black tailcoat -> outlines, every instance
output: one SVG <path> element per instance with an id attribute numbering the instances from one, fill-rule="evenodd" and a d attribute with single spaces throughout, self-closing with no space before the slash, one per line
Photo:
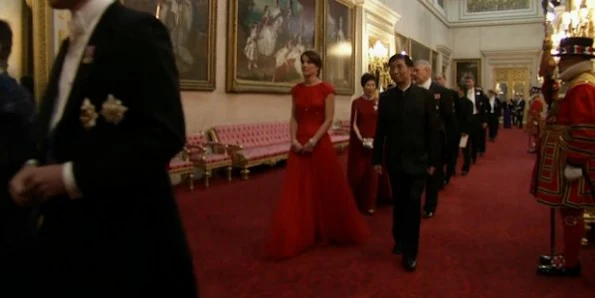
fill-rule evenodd
<path id="1" fill-rule="evenodd" d="M 116 2 L 105 11 L 90 38 L 85 55 L 81 62 L 62 117 L 54 129 L 49 128 L 56 98 L 61 70 L 69 42 L 63 43 L 58 56 L 41 106 L 38 127 L 39 153 L 37 157 L 43 164 L 73 162 L 74 177 L 83 197 L 75 200 L 64 197 L 54 198 L 40 207 L 43 223 L 38 232 L 40 255 L 41 289 L 45 295 L 51 293 L 63 297 L 73 294 L 84 297 L 198 297 L 191 258 L 166 167 L 170 159 L 181 150 L 185 142 L 185 124 L 180 97 L 179 78 L 175 63 L 170 36 L 163 24 L 153 16 L 132 10 Z M 121 122 L 116 124 L 107 120 L 100 112 L 109 95 L 119 100 L 127 109 Z M 81 119 L 81 108 L 85 99 L 89 100 L 99 114 L 95 127 L 85 128 Z"/>

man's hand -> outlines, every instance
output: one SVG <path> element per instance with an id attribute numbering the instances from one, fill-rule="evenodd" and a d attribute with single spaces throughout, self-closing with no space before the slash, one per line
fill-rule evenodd
<path id="1" fill-rule="evenodd" d="M 380 165 L 374 165 L 374 169 L 378 175 L 382 175 L 383 173 L 382 166 Z"/>
<path id="2" fill-rule="evenodd" d="M 28 188 L 32 175 L 36 166 L 32 165 L 25 165 L 11 180 L 9 183 L 9 191 L 12 199 L 16 205 L 21 207 L 28 206 L 32 205 L 34 203 L 32 199 L 32 189 Z"/>
<path id="3" fill-rule="evenodd" d="M 17 173 L 10 183 L 10 191 L 14 202 L 20 206 L 26 206 L 45 201 L 53 197 L 68 194 L 62 176 L 63 165 L 51 165 L 49 166 L 35 167 L 27 166 Z"/>
<path id="4" fill-rule="evenodd" d="M 488 125 L 485 121 L 483 124 L 482 122 L 482 128 L 484 129 L 488 127 Z"/>
<path id="5" fill-rule="evenodd" d="M 427 171 L 428 174 L 430 175 L 434 175 L 435 171 L 435 167 L 429 167 Z"/>

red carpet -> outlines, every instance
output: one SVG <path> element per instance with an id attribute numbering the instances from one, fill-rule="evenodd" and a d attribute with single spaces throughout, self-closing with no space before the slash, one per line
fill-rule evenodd
<path id="1" fill-rule="evenodd" d="M 283 178 L 283 169 L 266 170 L 254 175 L 248 181 L 216 182 L 209 190 L 198 189 L 192 192 L 180 188 L 178 197 L 192 251 L 203 298 L 332 298 L 479 297 L 496 298 L 595 297 L 595 251 L 592 247 L 582 250 L 583 274 L 581 278 L 549 278 L 536 276 L 535 269 L 538 255 L 548 251 L 549 210 L 535 202 L 527 192 L 534 156 L 526 153 L 527 140 L 520 130 L 501 130 L 499 138 L 495 144 L 490 143 L 485 157 L 481 158 L 467 177 L 456 176 L 448 188 L 440 194 L 440 204 L 435 218 L 423 221 L 418 269 L 415 273 L 405 273 L 401 267 L 400 258 L 390 253 L 393 244 L 390 233 L 391 221 L 391 209 L 384 207 L 367 220 L 373 236 L 365 247 L 341 248 L 336 247 L 316 248 L 296 258 L 280 263 L 265 262 L 259 258 L 259 252 Z"/>

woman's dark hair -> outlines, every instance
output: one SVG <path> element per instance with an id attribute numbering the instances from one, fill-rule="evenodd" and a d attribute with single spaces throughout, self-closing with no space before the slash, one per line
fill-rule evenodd
<path id="1" fill-rule="evenodd" d="M 12 42 L 13 34 L 9 24 L 5 20 L 0 20 L 0 67 L 6 67 L 6 64 L 11 53 L 12 47 Z"/>
<path id="2" fill-rule="evenodd" d="M 317 75 L 320 75 L 320 72 L 322 68 L 322 59 L 320 55 L 316 52 L 312 50 L 308 50 L 304 52 L 303 52 L 301 56 L 301 61 L 303 64 L 303 58 L 306 57 L 307 57 L 310 62 L 311 63 L 317 66 L 319 70 Z"/>
<path id="3" fill-rule="evenodd" d="M 377 85 L 377 80 L 376 76 L 370 73 L 366 73 L 362 75 L 361 80 L 361 86 L 363 87 L 370 81 L 374 81 Z"/>

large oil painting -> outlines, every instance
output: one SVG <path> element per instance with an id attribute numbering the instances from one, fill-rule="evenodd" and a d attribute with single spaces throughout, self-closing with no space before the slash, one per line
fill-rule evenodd
<path id="1" fill-rule="evenodd" d="M 355 57 L 354 49 L 355 47 L 355 12 L 353 5 L 347 4 L 339 0 L 327 0 L 324 12 L 325 20 L 325 36 L 323 44 L 325 45 L 325 53 L 324 66 L 322 71 L 324 79 L 334 85 L 337 94 L 348 95 L 352 95 L 355 87 L 354 77 Z"/>
<path id="2" fill-rule="evenodd" d="M 226 88 L 228 92 L 287 93 L 293 85 L 302 80 L 300 54 L 309 49 L 318 49 L 318 37 L 319 31 L 317 1 L 313 0 L 228 0 L 228 24 L 227 81 Z"/>
<path id="3" fill-rule="evenodd" d="M 452 62 L 454 62 L 454 76 L 459 84 L 464 84 L 464 78 L 470 74 L 474 79 L 476 86 L 480 87 L 482 82 L 481 81 L 481 59 L 456 59 Z"/>
<path id="4" fill-rule="evenodd" d="M 120 0 L 123 4 L 134 9 L 152 14 L 162 21 L 169 31 L 171 36 L 177 66 L 180 74 L 181 86 L 182 90 L 215 90 L 215 65 L 216 5 L 217 1 L 213 0 Z"/>
<path id="5" fill-rule="evenodd" d="M 517 10 L 528 9 L 531 7 L 530 0 L 467 0 L 466 3 L 467 4 L 466 11 L 470 13 L 476 13 L 489 12 L 502 11 Z"/>

